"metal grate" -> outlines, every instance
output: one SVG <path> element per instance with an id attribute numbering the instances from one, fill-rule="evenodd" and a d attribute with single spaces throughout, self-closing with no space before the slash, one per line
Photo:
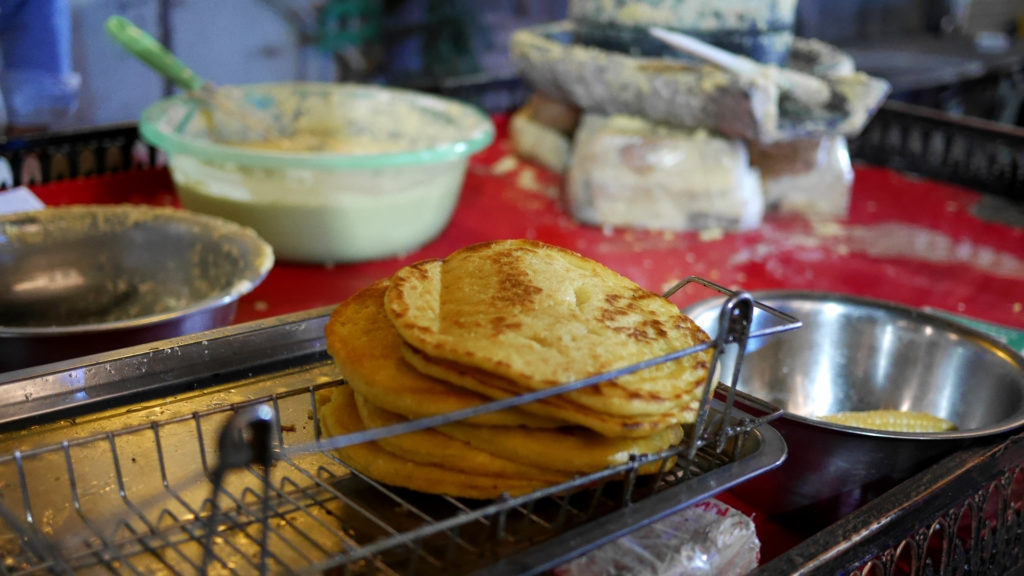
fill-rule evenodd
<path id="1" fill-rule="evenodd" d="M 759 569 L 756 574 L 765 576 L 826 573 L 868 576 L 986 574 L 1019 574 L 1024 567 L 1024 434 L 985 445 L 970 447 L 952 455 L 873 501 Z"/>
<path id="2" fill-rule="evenodd" d="M 165 165 L 164 155 L 142 141 L 134 124 L 108 126 L 99 129 L 27 136 L 6 141 L 0 140 L 0 189 L 21 185 L 28 185 L 131 170 L 142 170 Z"/>
<path id="3" fill-rule="evenodd" d="M 270 572 L 312 572 L 343 565 L 346 573 L 384 573 L 453 574 L 479 569 L 580 524 L 608 514 L 627 503 L 667 491 L 696 476 L 752 454 L 759 440 L 747 422 L 722 451 L 703 445 L 694 460 L 665 469 L 653 480 L 635 476 L 638 460 L 526 496 L 481 502 L 426 495 L 384 486 L 352 470 L 330 452 L 282 458 L 268 471 L 254 465 L 228 475 L 219 493 L 220 513 L 211 517 L 211 482 L 217 435 L 231 417 L 248 407 L 268 402 L 284 423 L 307 418 L 302 412 L 316 409 L 317 394 L 343 382 L 332 382 L 217 409 L 8 455 L 0 461 L 0 476 L 6 484 L 3 519 L 17 529 L 0 541 L 5 573 L 86 573 L 110 569 L 127 573 L 196 573 L 206 562 L 210 572 L 253 573 L 264 567 Z M 203 553 L 210 518 L 215 521 L 209 559 Z M 301 427 L 316 436 L 315 418 Z M 281 442 L 295 434 L 274 430 Z"/>
<path id="4" fill-rule="evenodd" d="M 978 191 L 1003 197 L 1024 204 L 1024 129 L 973 118 L 957 117 L 938 111 L 893 101 L 883 105 L 861 135 L 850 141 L 851 153 L 855 158 L 877 165 L 969 187 Z"/>
<path id="5" fill-rule="evenodd" d="M 781 410 L 724 386 L 712 389 L 710 373 L 698 420 L 679 446 L 522 496 L 480 501 L 428 495 L 382 485 L 346 465 L 330 448 L 423 428 L 533 400 L 528 394 L 474 409 L 333 438 L 321 438 L 318 411 L 326 393 L 345 382 L 336 379 L 217 407 L 63 441 L 0 456 L 0 518 L 7 529 L 0 537 L 4 574 L 67 573 L 308 573 L 334 569 L 344 574 L 394 573 L 437 574 L 538 572 L 779 464 L 786 453 L 780 435 L 763 424 L 779 415 Z M 719 332 L 714 343 L 713 364 L 723 361 L 719 351 L 735 345 L 740 360 L 748 337 L 761 337 L 800 326 L 795 319 L 707 281 L 690 278 L 671 291 L 693 281 L 731 295 L 723 306 Z M 596 378 L 552 389 L 556 394 L 712 347 L 708 345 L 681 351 Z M 780 319 L 777 325 L 750 333 L 755 306 Z M 638 476 L 637 468 L 651 462 L 662 463 L 658 475 Z M 739 358 L 735 367 L 722 366 L 733 384 L 739 372 Z M 240 448 L 228 442 L 239 429 L 246 441 Z M 737 402 L 760 414 L 754 417 L 738 409 Z M 274 424 L 257 430 L 259 421 Z M 235 460 L 237 469 L 222 466 Z M 254 454 L 236 458 L 250 448 Z"/>

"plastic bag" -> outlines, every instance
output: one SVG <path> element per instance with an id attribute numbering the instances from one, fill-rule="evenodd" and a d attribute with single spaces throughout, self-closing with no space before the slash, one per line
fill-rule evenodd
<path id="1" fill-rule="evenodd" d="M 847 140 L 841 135 L 831 135 L 818 138 L 786 142 L 764 146 L 751 146 L 751 162 L 760 169 L 764 194 L 769 211 L 799 213 L 809 217 L 845 218 L 848 214 L 854 175 Z"/>
<path id="2" fill-rule="evenodd" d="M 746 574 L 758 566 L 760 545 L 753 522 L 742 513 L 715 499 L 709 499 L 636 531 L 553 570 L 554 576 L 728 576 Z"/>

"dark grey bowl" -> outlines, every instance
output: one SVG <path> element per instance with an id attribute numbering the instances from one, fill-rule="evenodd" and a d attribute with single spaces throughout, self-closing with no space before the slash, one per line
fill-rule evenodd
<path id="1" fill-rule="evenodd" d="M 714 0 L 569 0 L 568 16 L 577 25 L 579 41 L 605 49 L 645 56 L 668 57 L 680 57 L 679 53 L 652 37 L 648 32 L 648 26 L 658 26 L 689 34 L 724 49 L 767 63 L 785 65 L 793 38 L 797 3 L 793 0 L 759 0 L 755 2 L 746 2 L 744 6 L 724 6 Z"/>
<path id="2" fill-rule="evenodd" d="M 771 27 L 727 30 L 704 30 L 680 29 L 676 30 L 728 51 L 742 55 L 763 63 L 786 66 L 794 37 L 792 26 L 777 24 Z M 606 50 L 639 56 L 693 60 L 689 56 L 653 37 L 647 29 L 642 27 L 615 26 L 600 22 L 576 20 L 574 41 Z"/>
<path id="3" fill-rule="evenodd" d="M 222 219 L 171 208 L 120 205 L 56 207 L 34 212 L 0 216 L 0 372 L 205 330 L 232 322 L 239 298 L 258 286 L 275 261 L 270 246 L 249 229 Z"/>
<path id="4" fill-rule="evenodd" d="M 1024 422 L 1024 360 L 1015 351 L 987 335 L 933 314 L 894 304 L 837 294 L 804 292 L 754 292 L 754 298 L 803 320 L 804 326 L 796 331 L 751 341 L 740 375 L 739 389 L 780 406 L 786 412 L 773 425 L 784 435 L 789 451 L 784 465 L 741 486 L 739 494 L 779 520 L 816 529 L 836 520 L 967 443 L 992 439 L 1020 428 Z M 873 431 L 822 422 L 814 417 L 841 411 L 882 408 L 924 411 L 953 421 L 959 430 L 939 433 L 905 433 Z M 697 303 L 685 311 L 706 330 L 715 324 L 720 300 Z M 757 312 L 754 319 L 755 330 L 771 324 L 771 316 Z"/>

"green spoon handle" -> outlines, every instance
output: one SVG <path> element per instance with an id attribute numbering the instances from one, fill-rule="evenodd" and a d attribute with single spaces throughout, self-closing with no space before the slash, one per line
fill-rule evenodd
<path id="1" fill-rule="evenodd" d="M 164 46 L 154 38 L 136 26 L 126 18 L 115 15 L 108 18 L 105 23 L 105 27 L 108 33 L 124 47 L 134 54 L 151 67 L 184 88 L 191 91 L 198 90 L 204 85 L 205 81 L 185 65 Z"/>

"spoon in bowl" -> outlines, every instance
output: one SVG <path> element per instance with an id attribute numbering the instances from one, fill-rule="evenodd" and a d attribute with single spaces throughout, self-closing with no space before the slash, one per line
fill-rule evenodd
<path id="1" fill-rule="evenodd" d="M 210 125 L 212 138 L 225 143 L 236 143 L 285 139 L 291 135 L 291 128 L 278 117 L 272 98 L 262 97 L 257 101 L 238 88 L 220 87 L 202 78 L 154 38 L 123 17 L 115 15 L 108 18 L 105 23 L 106 30 L 119 44 L 152 68 L 186 90 L 201 103 Z"/>

